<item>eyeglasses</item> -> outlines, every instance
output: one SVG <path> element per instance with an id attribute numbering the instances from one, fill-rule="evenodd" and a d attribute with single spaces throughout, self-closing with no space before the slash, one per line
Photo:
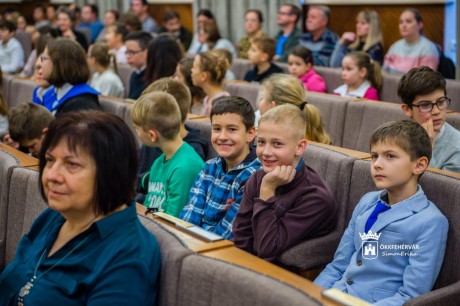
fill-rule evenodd
<path id="1" fill-rule="evenodd" d="M 417 105 L 413 104 L 412 107 L 417 107 L 421 113 L 428 113 L 432 111 L 434 106 L 436 105 L 440 111 L 448 108 L 450 105 L 451 99 L 447 97 L 442 97 L 435 102 L 433 103 L 430 101 L 420 101 Z"/>
<path id="2" fill-rule="evenodd" d="M 48 60 L 51 58 L 49 56 L 45 56 L 44 55 L 40 56 L 41 63 L 42 62 L 46 61 L 44 60 Z"/>
<path id="3" fill-rule="evenodd" d="M 291 12 L 284 12 L 280 11 L 276 14 L 281 15 L 291 15 Z"/>
<path id="4" fill-rule="evenodd" d="M 125 50 L 125 55 L 130 56 L 132 56 L 141 52 L 145 50 L 131 51 L 133 50 L 127 50 L 126 52 Z"/>

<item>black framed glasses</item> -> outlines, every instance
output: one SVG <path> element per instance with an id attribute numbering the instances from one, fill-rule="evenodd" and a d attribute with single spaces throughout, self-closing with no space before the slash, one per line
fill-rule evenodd
<path id="1" fill-rule="evenodd" d="M 125 55 L 130 56 L 132 56 L 141 52 L 145 50 L 131 51 L 133 50 L 127 50 L 126 52 L 125 50 Z"/>
<path id="2" fill-rule="evenodd" d="M 443 97 L 441 98 L 440 98 L 435 102 L 434 103 L 430 101 L 421 101 L 416 104 L 413 104 L 412 107 L 417 107 L 421 113 L 428 113 L 432 111 L 434 106 L 436 105 L 440 111 L 448 108 L 450 106 L 451 100 L 451 99 L 447 97 Z"/>

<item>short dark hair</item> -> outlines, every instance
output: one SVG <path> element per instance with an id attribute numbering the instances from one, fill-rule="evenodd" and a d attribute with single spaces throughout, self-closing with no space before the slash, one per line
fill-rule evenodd
<path id="1" fill-rule="evenodd" d="M 57 15 L 60 15 L 58 14 L 63 13 L 67 15 L 71 21 L 73 23 L 74 23 L 76 18 L 75 16 L 75 12 L 71 10 L 67 7 L 63 6 L 60 6 L 57 11 Z M 78 5 L 76 8 L 77 9 Z"/>
<path id="2" fill-rule="evenodd" d="M 254 127 L 255 120 L 255 116 L 254 111 L 249 101 L 241 97 L 237 96 L 228 96 L 224 97 L 220 97 L 214 100 L 210 115 L 211 121 L 214 115 L 232 114 L 236 114 L 240 116 L 247 130 Z"/>
<path id="3" fill-rule="evenodd" d="M 299 45 L 292 48 L 290 54 L 302 58 L 302 59 L 306 64 L 310 63 L 312 66 L 314 63 L 314 61 L 312 53 L 310 50 L 302 46 L 299 46 Z"/>
<path id="4" fill-rule="evenodd" d="M 143 50 L 147 49 L 149 43 L 152 39 L 152 37 L 149 33 L 142 31 L 133 31 L 135 32 L 131 32 L 125 36 L 124 41 L 125 42 L 131 40 L 137 41 L 139 45 L 139 47 Z"/>
<path id="5" fill-rule="evenodd" d="M 66 83 L 69 83 L 73 85 L 78 84 L 87 83 L 90 77 L 90 70 L 87 62 L 86 53 L 81 45 L 75 41 L 63 38 L 58 38 L 58 39 L 50 41 L 47 46 L 49 56 L 53 64 L 53 69 L 48 81 L 51 85 L 55 85 L 56 87 L 60 87 Z"/>
<path id="6" fill-rule="evenodd" d="M 446 92 L 446 82 L 444 78 L 441 73 L 435 71 L 430 68 L 425 66 L 413 68 L 411 70 L 402 76 L 398 84 L 398 89 L 397 93 L 403 103 L 411 106 L 416 97 L 420 95 L 424 95 L 429 94 L 437 90 L 443 90 L 445 96 Z"/>
<path id="7" fill-rule="evenodd" d="M 96 111 L 89 111 L 85 112 L 71 112 L 63 114 L 51 123 L 43 141 L 39 157 L 39 167 L 40 177 L 42 176 L 46 165 L 46 153 L 54 148 L 64 139 L 70 151 L 82 150 L 90 155 L 95 160 L 96 171 L 93 208 L 96 215 L 109 213 L 124 204 L 129 204 L 134 194 L 134 183 L 137 175 L 138 155 L 138 149 L 135 137 L 125 122 L 117 116 L 106 112 Z M 46 198 L 41 180 L 39 181 L 42 198 Z"/>
<path id="8" fill-rule="evenodd" d="M 259 23 L 263 23 L 264 20 L 263 15 L 261 11 L 257 9 L 248 9 L 247 11 L 246 9 L 245 16 L 249 13 L 255 13 L 257 16 Z"/>
<path id="9" fill-rule="evenodd" d="M 370 148 L 378 142 L 382 142 L 389 141 L 393 142 L 407 153 L 408 153 L 412 161 L 422 157 L 427 157 L 429 162 L 432 155 L 432 145 L 428 134 L 424 128 L 419 124 L 410 120 L 402 120 L 398 121 L 388 122 L 378 127 L 373 133 L 370 140 Z"/>
<path id="10" fill-rule="evenodd" d="M 24 141 L 28 141 L 39 138 L 43 135 L 43 129 L 48 128 L 54 117 L 50 111 L 43 106 L 33 103 L 24 102 L 11 109 L 8 115 L 9 131 L 11 138 L 15 141 L 20 143 Z"/>
<path id="11" fill-rule="evenodd" d="M 85 4 L 84 6 L 90 7 L 92 13 L 98 17 L 99 15 L 99 10 L 97 5 L 95 4 Z"/>
<path id="12" fill-rule="evenodd" d="M 284 4 L 281 6 L 286 6 L 290 8 L 290 13 L 291 15 L 295 15 L 296 17 L 295 23 L 297 23 L 300 18 L 301 12 L 300 8 L 296 5 L 292 4 Z"/>
<path id="13" fill-rule="evenodd" d="M 15 24 L 9 21 L 4 21 L 0 23 L 0 29 L 6 29 L 10 32 L 15 32 L 16 30 L 17 29 Z"/>
<path id="14" fill-rule="evenodd" d="M 423 18 L 420 12 L 420 11 L 415 8 L 411 7 L 407 7 L 409 8 L 405 8 L 403 12 L 409 12 L 413 13 L 415 19 L 417 23 L 419 23 L 423 22 Z"/>
<path id="15" fill-rule="evenodd" d="M 207 17 L 209 19 L 215 20 L 214 14 L 208 9 L 200 9 L 197 14 L 197 16 L 202 16 L 200 15 Z"/>
<path id="16" fill-rule="evenodd" d="M 175 11 L 168 11 L 164 13 L 163 22 L 168 22 L 170 20 L 176 19 L 180 20 L 180 15 Z"/>

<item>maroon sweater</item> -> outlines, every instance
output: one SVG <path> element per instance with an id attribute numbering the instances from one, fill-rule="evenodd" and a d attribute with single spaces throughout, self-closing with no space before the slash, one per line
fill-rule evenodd
<path id="1" fill-rule="evenodd" d="M 300 168 L 297 172 L 292 182 L 276 189 L 274 196 L 265 201 L 259 199 L 259 193 L 262 180 L 266 173 L 262 170 L 255 172 L 247 182 L 245 186 L 243 199 L 233 225 L 233 239 L 236 246 L 271 262 L 276 262 L 276 258 L 288 249 L 305 240 L 326 235 L 334 229 L 337 217 L 337 206 L 335 200 L 323 179 L 311 168 L 307 166 L 301 160 Z"/>

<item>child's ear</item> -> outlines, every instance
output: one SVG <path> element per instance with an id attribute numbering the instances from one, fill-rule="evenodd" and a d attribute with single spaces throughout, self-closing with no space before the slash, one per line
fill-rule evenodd
<path id="1" fill-rule="evenodd" d="M 271 62 L 271 60 L 268 54 L 264 52 L 262 52 L 261 55 L 261 61 L 266 62 Z"/>
<path id="2" fill-rule="evenodd" d="M 414 174 L 419 175 L 420 175 L 427 169 L 429 162 L 427 157 L 420 157 L 420 158 L 416 160 L 414 165 L 413 172 Z"/>
<path id="3" fill-rule="evenodd" d="M 366 77 L 367 73 L 368 73 L 366 68 L 363 67 L 359 69 L 358 73 L 360 78 L 362 79 L 366 79 Z"/>
<path id="4" fill-rule="evenodd" d="M 301 156 L 305 151 L 307 147 L 307 140 L 305 139 L 303 139 L 299 141 L 297 145 L 295 156 Z"/>
<path id="5" fill-rule="evenodd" d="M 148 130 L 148 132 L 150 139 L 152 142 L 156 142 L 158 138 L 158 132 L 155 130 Z"/>
<path id="6" fill-rule="evenodd" d="M 312 63 L 309 62 L 307 63 L 306 64 L 307 71 L 311 70 L 312 66 Z"/>
<path id="7" fill-rule="evenodd" d="M 412 109 L 406 104 L 402 103 L 401 106 L 401 108 L 406 116 L 410 118 L 412 118 Z"/>
<path id="8" fill-rule="evenodd" d="M 254 139 L 256 134 L 256 130 L 254 126 L 250 128 L 249 128 L 246 133 L 246 141 L 247 143 L 251 143 Z"/>
<path id="9" fill-rule="evenodd" d="M 46 128 L 43 128 L 42 133 L 43 136 L 47 134 L 48 130 L 47 126 Z"/>

